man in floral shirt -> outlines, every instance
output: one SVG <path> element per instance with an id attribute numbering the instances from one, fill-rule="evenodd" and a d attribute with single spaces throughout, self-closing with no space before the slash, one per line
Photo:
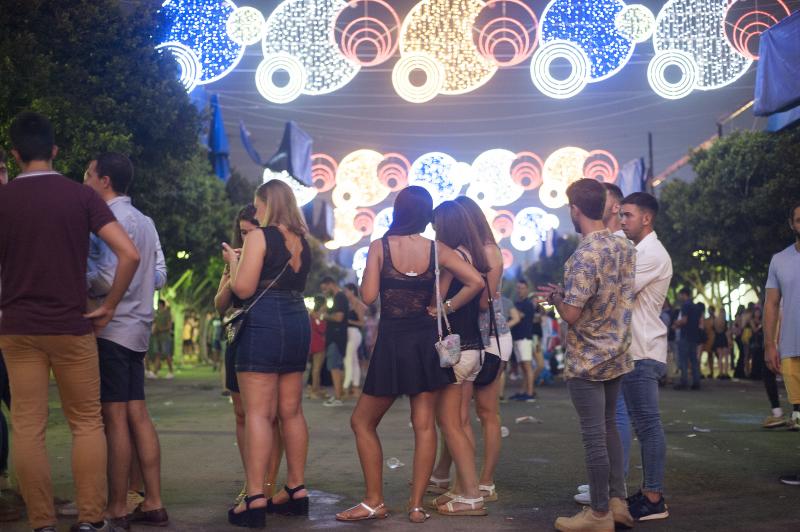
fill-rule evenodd
<path id="1" fill-rule="evenodd" d="M 617 524 L 632 526 L 633 522 L 625 500 L 622 447 L 615 423 L 617 397 L 620 392 L 621 376 L 633 370 L 633 361 L 628 351 L 631 341 L 631 320 L 633 311 L 636 250 L 631 242 L 608 231 L 602 222 L 605 200 L 605 189 L 597 180 L 581 179 L 567 189 L 572 220 L 583 239 L 565 265 L 564 288 L 549 284 L 538 293 L 554 306 L 568 325 L 565 374 L 570 395 L 580 419 L 591 497 L 591 507 L 570 518 L 559 517 L 555 524 L 556 530 L 612 532 Z"/>

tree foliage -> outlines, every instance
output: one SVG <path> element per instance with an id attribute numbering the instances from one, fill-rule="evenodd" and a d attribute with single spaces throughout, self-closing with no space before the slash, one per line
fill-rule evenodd
<path id="1" fill-rule="evenodd" d="M 760 294 L 764 287 L 771 256 L 787 246 L 791 240 L 788 221 L 790 205 L 800 199 L 800 181 L 797 170 L 800 159 L 800 128 L 778 133 L 738 132 L 720 140 L 707 150 L 693 152 L 690 161 L 697 177 L 691 182 L 674 181 L 665 186 L 660 197 L 661 212 L 657 221 L 657 233 L 672 257 L 676 279 L 696 286 L 730 277 L 743 279 Z"/>

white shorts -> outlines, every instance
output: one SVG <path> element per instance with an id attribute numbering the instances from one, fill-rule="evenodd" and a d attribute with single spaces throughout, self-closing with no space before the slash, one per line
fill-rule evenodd
<path id="1" fill-rule="evenodd" d="M 481 350 L 465 350 L 461 352 L 461 356 L 459 361 L 453 368 L 456 378 L 457 383 L 461 383 L 465 381 L 472 382 L 475 380 L 481 368 Z"/>
<path id="2" fill-rule="evenodd" d="M 498 347 L 498 341 L 493 335 L 490 339 L 490 344 L 485 346 L 485 351 L 498 355 L 504 363 L 509 361 L 514 348 L 514 342 L 511 333 L 509 332 L 499 336 L 500 353 L 497 353 Z"/>
<path id="3" fill-rule="evenodd" d="M 533 351 L 534 347 L 533 340 L 529 339 L 522 339 L 520 340 L 515 340 L 513 343 L 514 347 L 514 351 L 519 362 L 528 362 L 532 361 L 533 357 Z"/>

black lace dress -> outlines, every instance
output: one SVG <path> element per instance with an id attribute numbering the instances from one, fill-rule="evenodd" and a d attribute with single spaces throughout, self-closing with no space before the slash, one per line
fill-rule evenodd
<path id="1" fill-rule="evenodd" d="M 364 393 L 375 396 L 386 396 L 413 395 L 423 392 L 437 390 L 448 384 L 455 383 L 455 377 L 452 368 L 441 368 L 434 345 L 437 340 L 436 321 L 428 315 L 427 308 L 433 296 L 435 279 L 433 242 L 431 243 L 430 264 L 425 272 L 412 276 L 401 273 L 394 267 L 387 238 L 382 238 L 384 258 L 380 279 L 381 312 L 376 342 L 363 389 Z"/>

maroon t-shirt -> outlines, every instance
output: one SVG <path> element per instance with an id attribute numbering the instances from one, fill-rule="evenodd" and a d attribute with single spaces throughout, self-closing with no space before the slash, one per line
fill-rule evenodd
<path id="1" fill-rule="evenodd" d="M 87 294 L 86 275 L 90 231 L 96 233 L 105 225 L 115 220 L 111 210 L 95 191 L 56 172 L 18 177 L 0 190 L 0 334 L 37 335 L 84 335 L 92 332 L 91 322 L 82 316 L 86 311 Z"/>

